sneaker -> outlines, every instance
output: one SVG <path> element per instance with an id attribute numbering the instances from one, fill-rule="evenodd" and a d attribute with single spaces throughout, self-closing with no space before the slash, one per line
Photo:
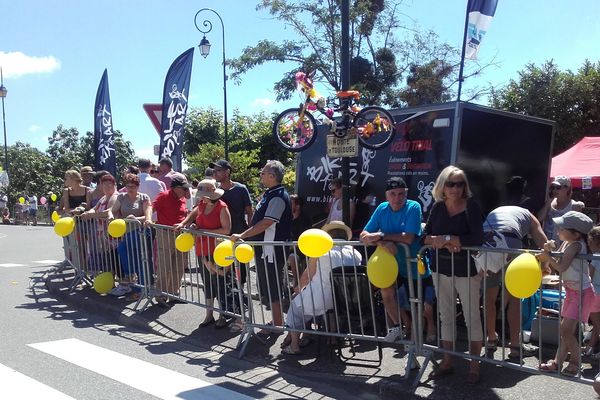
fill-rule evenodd
<path id="1" fill-rule="evenodd" d="M 119 285 L 111 290 L 109 293 L 111 295 L 119 297 L 124 295 L 130 293 L 132 289 L 127 285 Z"/>
<path id="2" fill-rule="evenodd" d="M 521 351 L 520 351 L 518 347 L 512 347 L 508 356 L 510 358 L 520 358 L 522 352 L 522 357 L 529 357 L 533 356 L 537 354 L 539 349 L 535 346 L 529 344 L 523 343 L 521 346 Z"/>
<path id="3" fill-rule="evenodd" d="M 390 329 L 389 330 L 387 334 L 383 339 L 384 341 L 392 343 L 400 339 L 404 336 L 402 330 L 401 326 L 397 326 Z"/>

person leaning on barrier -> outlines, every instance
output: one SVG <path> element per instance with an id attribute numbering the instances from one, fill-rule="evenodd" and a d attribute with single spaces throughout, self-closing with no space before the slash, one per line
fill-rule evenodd
<path id="1" fill-rule="evenodd" d="M 90 208 L 91 200 L 91 192 L 89 188 L 82 185 L 82 179 L 80 173 L 75 170 L 67 170 L 65 173 L 65 188 L 62 193 L 59 209 L 57 211 L 64 216 L 69 216 L 78 215 Z"/>
<path id="2" fill-rule="evenodd" d="M 392 342 L 402 338 L 402 321 L 409 328 L 411 321 L 406 311 L 400 309 L 397 298 L 397 283 L 402 284 L 408 277 L 406 256 L 416 257 L 420 245 L 417 239 L 421 232 L 421 222 L 422 216 L 420 203 L 407 199 L 408 190 L 406 182 L 401 177 L 394 177 L 387 180 L 386 193 L 386 201 L 379 205 L 360 234 L 360 240 L 367 245 L 375 245 L 380 246 L 395 256 L 398 263 L 399 273 L 399 280 L 389 287 L 381 289 L 384 306 L 391 324 L 390 329 L 384 339 L 385 341 Z M 418 274 L 415 262 L 411 262 L 412 279 L 416 279 Z M 403 248 L 400 244 L 408 245 L 411 255 L 406 255 Z M 433 330 L 433 322 L 429 328 Z"/>
<path id="3" fill-rule="evenodd" d="M 480 293 L 481 279 L 467 251 L 460 249 L 464 246 L 480 246 L 483 242 L 483 222 L 481 207 L 471 198 L 472 194 L 464 171 L 454 166 L 449 166 L 443 169 L 436 180 L 432 193 L 435 200 L 423 233 L 423 243 L 436 249 L 436 253 L 431 257 L 434 283 L 441 323 L 441 339 L 444 350 L 452 352 L 454 339 L 456 294 L 457 291 L 461 302 L 469 337 L 471 354 L 480 357 L 483 337 L 480 313 Z M 453 373 L 452 358 L 448 352 L 444 352 L 443 359 L 438 368 L 429 375 L 433 380 Z M 471 360 L 466 382 L 471 385 L 479 382 L 479 361 Z"/>
<path id="4" fill-rule="evenodd" d="M 593 222 L 588 216 L 576 211 L 570 211 L 561 216 L 554 218 L 553 222 L 558 227 L 559 237 L 562 242 L 560 246 L 556 251 L 562 254 L 557 258 L 552 257 L 550 252 L 555 250 L 555 241 L 548 241 L 544 246 L 544 251 L 537 257 L 542 261 L 550 263 L 551 267 L 560 272 L 565 292 L 565 298 L 560 313 L 561 318 L 560 327 L 560 341 L 555 358 L 539 365 L 539 370 L 549 372 L 559 372 L 563 375 L 574 377 L 581 373 L 580 356 L 581 349 L 575 332 L 580 329 L 580 323 L 587 323 L 594 300 L 594 291 L 589 273 L 589 264 L 584 260 L 575 257 L 587 254 L 587 235 L 593 227 Z M 569 364 L 562 370 L 562 363 L 568 360 Z"/>
<path id="5" fill-rule="evenodd" d="M 333 292 L 331 278 L 332 269 L 338 267 L 359 266 L 363 260 L 360 253 L 350 245 L 344 245 L 338 242 L 351 240 L 352 234 L 351 229 L 341 221 L 332 221 L 321 228 L 334 239 L 334 246 L 328 253 L 318 258 L 310 258 L 307 267 L 302 274 L 297 285 L 294 289 L 295 296 L 290 304 L 285 323 L 287 327 L 294 329 L 304 329 L 306 323 L 315 317 L 322 316 L 329 310 L 334 308 Z M 281 346 L 283 354 L 294 355 L 300 354 L 300 332 L 290 331 Z"/>
<path id="6" fill-rule="evenodd" d="M 523 245 L 523 240 L 529 233 L 538 247 L 542 248 L 547 239 L 537 218 L 528 210 L 522 207 L 514 206 L 502 206 L 490 211 L 483 225 L 485 243 L 492 243 L 494 234 L 502 234 L 506 240 L 507 248 L 512 249 L 521 249 Z M 503 280 L 504 269 L 497 273 L 487 272 L 485 284 L 485 300 L 487 333 L 486 350 L 492 352 L 496 350 L 499 342 L 496 330 L 496 302 Z M 537 348 L 528 344 L 520 343 L 520 299 L 513 297 L 508 291 L 504 290 L 502 309 L 508 306 L 507 315 L 510 337 L 510 351 L 508 357 L 517 359 L 521 354 L 525 357 L 536 355 Z"/>
<path id="7" fill-rule="evenodd" d="M 101 178 L 110 173 L 105 170 L 101 170 L 96 172 L 93 178 L 93 181 L 96 185 L 91 192 L 91 196 L 90 209 L 93 209 L 98 202 L 104 195 L 104 193 L 100 183 Z"/>
<path id="8" fill-rule="evenodd" d="M 287 191 L 282 185 L 285 169 L 281 162 L 274 160 L 269 160 L 262 169 L 260 173 L 261 184 L 267 189 L 258 203 L 249 228 L 241 233 L 231 234 L 231 240 L 235 242 L 240 239 L 248 239 L 254 241 L 289 241 L 291 237 L 292 216 L 290 199 Z M 284 246 L 256 246 L 255 251 L 256 268 L 259 290 L 263 297 L 267 295 L 270 302 L 274 326 L 281 326 L 283 322 L 280 298 L 281 294 L 280 283 L 285 262 L 285 251 Z M 266 330 L 258 333 L 269 334 Z"/>
<path id="9" fill-rule="evenodd" d="M 124 176 L 125 189 L 126 193 L 119 193 L 108 213 L 108 220 L 111 221 L 116 218 L 125 219 L 130 220 L 128 228 L 131 228 L 133 224 L 137 225 L 142 224 L 151 219 L 152 211 L 152 207 L 148 195 L 139 192 L 139 179 L 137 175 L 129 173 Z M 120 287 L 123 282 L 123 292 L 118 294 L 124 294 L 128 292 L 126 287 L 128 283 L 134 284 L 139 281 L 140 284 L 144 285 L 147 279 L 144 268 L 142 264 L 142 245 L 139 239 L 140 234 L 139 229 L 129 229 L 118 244 L 117 250 L 119 255 L 121 268 L 121 276 Z M 134 301 L 140 298 L 140 290 L 136 287 L 128 298 L 127 301 Z"/>
<path id="10" fill-rule="evenodd" d="M 167 306 L 168 295 L 178 296 L 182 279 L 188 260 L 187 253 L 176 251 L 174 232 L 170 229 L 157 229 L 156 236 L 157 251 L 156 268 L 157 275 L 156 288 L 163 293 L 155 298 L 160 306 Z M 171 173 L 171 187 L 168 191 L 160 193 L 151 206 L 156 211 L 157 219 L 156 224 L 174 227 L 181 223 L 187 215 L 186 204 L 186 199 L 190 194 L 191 186 L 184 175 L 180 173 Z M 144 225 L 148 227 L 152 225 L 152 221 L 148 219 Z"/>
<path id="11" fill-rule="evenodd" d="M 197 229 L 205 233 L 229 235 L 231 227 L 231 216 L 227 206 L 221 199 L 225 191 L 216 188 L 216 182 L 211 179 L 204 179 L 198 183 L 197 195 L 200 201 L 181 223 L 175 225 L 174 228 L 178 230 L 190 224 L 190 229 Z M 215 237 L 201 236 L 196 238 L 195 248 L 198 264 L 202 266 L 201 273 L 205 295 L 206 305 L 213 307 L 215 297 L 219 300 L 223 311 L 227 305 L 224 300 L 226 285 L 224 281 L 232 275 L 227 273 L 229 269 L 218 267 L 213 260 L 213 253 L 216 246 Z M 222 314 L 216 322 L 211 309 L 207 309 L 205 319 L 198 326 L 202 328 L 214 323 L 217 328 L 224 328 L 227 324 L 226 317 Z"/>

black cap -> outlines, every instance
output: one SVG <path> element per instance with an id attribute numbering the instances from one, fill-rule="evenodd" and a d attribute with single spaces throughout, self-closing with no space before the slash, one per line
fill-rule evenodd
<path id="1" fill-rule="evenodd" d="M 183 188 L 187 188 L 187 189 L 191 188 L 191 184 L 189 183 L 187 179 L 184 175 L 180 173 L 177 173 L 172 175 L 171 188 L 181 187 Z"/>
<path id="2" fill-rule="evenodd" d="M 386 191 L 399 188 L 407 188 L 407 185 L 403 178 L 399 177 L 391 177 L 387 182 Z"/>
<path id="3" fill-rule="evenodd" d="M 171 169 L 173 167 L 173 163 L 171 159 L 167 157 L 163 157 L 165 158 L 160 159 L 159 164 L 160 165 L 164 163 L 168 165 Z"/>
<path id="4" fill-rule="evenodd" d="M 211 162 L 209 165 L 209 167 L 215 169 L 213 168 L 229 169 L 231 172 L 232 168 L 231 165 L 227 160 L 223 160 L 223 159 L 215 162 Z"/>

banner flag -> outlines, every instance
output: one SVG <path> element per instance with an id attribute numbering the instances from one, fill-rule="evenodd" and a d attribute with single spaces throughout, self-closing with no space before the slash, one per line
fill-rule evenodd
<path id="1" fill-rule="evenodd" d="M 159 159 L 166 157 L 171 158 L 174 170 L 181 172 L 182 164 L 182 151 L 184 136 L 184 126 L 188 103 L 188 96 L 190 84 L 194 48 L 191 48 L 175 59 L 168 71 L 165 81 L 163 95 L 160 148 L 159 153 Z"/>
<path id="2" fill-rule="evenodd" d="M 498 0 L 469 0 L 467 8 L 468 22 L 466 40 L 464 44 L 465 52 L 465 59 L 475 60 L 481 43 L 490 25 L 496 10 Z"/>
<path id="3" fill-rule="evenodd" d="M 115 139 L 113 133 L 112 115 L 110 101 L 107 70 L 105 69 L 98 88 L 96 97 L 94 115 L 94 140 L 95 162 L 95 171 L 106 170 L 116 177 L 117 170 L 116 165 Z"/>

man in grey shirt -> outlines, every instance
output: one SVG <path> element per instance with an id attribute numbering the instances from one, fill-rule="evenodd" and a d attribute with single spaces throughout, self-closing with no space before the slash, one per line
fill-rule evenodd
<path id="1" fill-rule="evenodd" d="M 494 233 L 502 233 L 509 249 L 521 249 L 523 245 L 523 239 L 530 233 L 536 245 L 541 248 L 547 240 L 539 221 L 529 210 L 518 206 L 501 206 L 491 211 L 483 223 L 484 237 L 488 243 Z M 504 269 L 492 275 L 489 271 L 486 280 L 485 300 L 487 333 L 486 351 L 495 351 L 498 344 L 498 335 L 496 331 L 496 300 L 502 285 Z M 523 344 L 519 348 L 520 338 L 520 299 L 514 297 L 505 289 L 503 309 L 508 305 L 507 316 L 510 334 L 510 358 L 518 358 L 521 354 L 525 357 L 534 355 L 537 350 L 534 346 Z"/>

